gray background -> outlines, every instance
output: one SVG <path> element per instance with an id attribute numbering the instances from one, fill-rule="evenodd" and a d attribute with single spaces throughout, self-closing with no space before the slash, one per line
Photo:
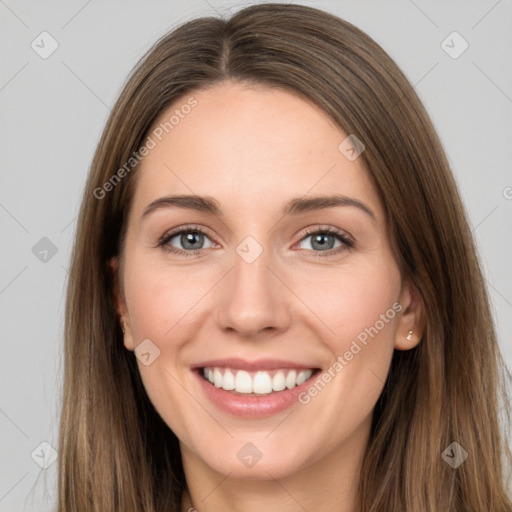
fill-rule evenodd
<path id="1" fill-rule="evenodd" d="M 196 16 L 232 13 L 249 2 L 226 3 L 214 0 L 166 1 L 47 1 L 0 0 L 1 67 L 0 72 L 1 134 L 0 221 L 1 225 L 0 316 L 2 355 L 0 359 L 1 396 L 0 401 L 0 511 L 50 510 L 55 501 L 56 463 L 43 470 L 40 466 L 50 464 L 52 451 L 45 441 L 56 448 L 60 391 L 64 295 L 80 197 L 92 155 L 109 112 L 131 68 L 155 40 L 177 24 Z M 476 238 L 491 297 L 501 344 L 508 366 L 512 369 L 512 347 L 509 339 L 512 325 L 512 287 L 510 267 L 512 256 L 512 117 L 512 33 L 510 26 L 512 7 L 511 0 L 447 1 L 396 0 L 386 1 L 300 1 L 335 13 L 366 31 L 393 57 L 412 82 L 431 115 L 445 147 L 461 191 Z M 60 46 L 45 60 L 30 47 L 33 41 L 48 50 L 51 41 L 37 36 L 46 30 Z M 456 59 L 444 51 L 460 52 L 462 41 L 452 37 L 441 43 L 455 30 L 468 42 L 469 48 Z M 41 238 L 47 237 L 58 251 L 44 253 L 50 244 Z"/>

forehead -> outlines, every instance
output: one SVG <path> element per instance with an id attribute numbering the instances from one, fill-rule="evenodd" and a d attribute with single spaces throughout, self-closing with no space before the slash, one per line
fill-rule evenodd
<path id="1" fill-rule="evenodd" d="M 161 113 L 150 132 L 153 147 L 144 158 L 139 169 L 133 207 L 134 213 L 140 213 L 144 207 L 156 198 L 170 193 L 208 195 L 217 198 L 227 211 L 261 213 L 263 203 L 267 212 L 276 212 L 290 197 L 338 193 L 352 196 L 371 205 L 377 215 L 383 214 L 376 192 L 361 158 L 351 161 L 339 148 L 348 135 L 319 107 L 287 90 L 232 83 L 222 83 L 208 89 L 196 91 L 181 98 Z"/>

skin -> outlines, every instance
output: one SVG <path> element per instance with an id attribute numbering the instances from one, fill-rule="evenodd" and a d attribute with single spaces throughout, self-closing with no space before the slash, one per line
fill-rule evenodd
<path id="1" fill-rule="evenodd" d="M 394 349 L 407 350 L 419 343 L 423 328 L 421 299 L 402 276 L 392 253 L 383 207 L 360 157 L 351 162 L 337 148 L 347 136 L 321 109 L 287 91 L 226 82 L 192 94 L 199 104 L 143 159 L 127 224 L 126 246 L 120 260 L 111 261 L 113 271 L 120 270 L 116 295 L 118 312 L 125 327 L 124 346 L 130 351 L 147 338 L 160 349 L 160 354 L 148 367 L 137 360 L 147 393 L 161 416 L 179 438 L 191 500 L 185 495 L 182 511 L 193 505 L 200 512 L 231 510 L 248 512 L 315 510 L 358 511 L 356 492 L 362 458 L 367 444 L 373 409 L 383 387 Z M 241 418 L 221 411 L 206 398 L 190 368 L 195 363 L 213 358 L 236 357 L 249 359 L 272 358 L 288 360 L 327 370 L 365 328 L 370 327 L 398 301 L 403 310 L 387 323 L 307 405 L 298 403 L 281 413 L 258 419 Z M 364 203 L 375 217 L 354 206 L 339 206 L 282 216 L 279 211 L 291 198 L 339 193 Z M 194 194 L 214 197 L 222 207 L 223 216 L 176 207 L 161 208 L 142 218 L 143 211 L 154 199 L 171 194 Z M 172 229 L 191 225 L 207 232 L 200 253 L 189 257 L 157 247 L 158 240 Z M 334 238 L 336 254 L 322 255 L 304 229 L 319 230 L 326 227 L 336 228 L 356 242 L 350 249 Z M 235 248 L 249 235 L 263 248 L 263 253 L 251 264 L 238 255 Z M 253 443 L 263 455 L 253 467 L 245 467 L 236 454 L 247 442 Z M 163 111 L 155 126 L 172 114 L 187 98 Z M 167 244 L 185 251 L 178 235 Z M 411 329 L 414 333 L 410 342 L 405 338 Z"/>

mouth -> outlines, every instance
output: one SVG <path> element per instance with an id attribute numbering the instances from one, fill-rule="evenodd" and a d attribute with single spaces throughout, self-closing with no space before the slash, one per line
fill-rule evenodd
<path id="1" fill-rule="evenodd" d="M 198 370 L 203 379 L 218 388 L 241 395 L 248 396 L 259 396 L 272 394 L 295 388 L 300 385 L 309 380 L 318 369 L 313 368 L 309 369 L 303 369 L 281 368 L 283 369 L 249 371 L 226 367 L 203 367 Z"/>
<path id="2" fill-rule="evenodd" d="M 202 394 L 215 406 L 222 411 L 238 417 L 255 419 L 268 417 L 283 411 L 299 403 L 298 398 L 300 392 L 305 390 L 322 370 L 317 367 L 272 360 L 263 360 L 250 362 L 238 359 L 224 359 L 201 363 L 191 368 L 196 377 Z"/>

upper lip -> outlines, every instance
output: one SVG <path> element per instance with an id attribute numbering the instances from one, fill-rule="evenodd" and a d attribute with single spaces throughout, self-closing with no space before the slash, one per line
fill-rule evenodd
<path id="1" fill-rule="evenodd" d="M 238 358 L 225 358 L 221 359 L 206 360 L 191 366 L 192 369 L 196 369 L 208 367 L 223 367 L 248 371 L 265 370 L 273 370 L 289 368 L 292 369 L 312 369 L 317 367 L 311 365 L 303 364 L 291 361 L 272 359 L 246 360 Z"/>

